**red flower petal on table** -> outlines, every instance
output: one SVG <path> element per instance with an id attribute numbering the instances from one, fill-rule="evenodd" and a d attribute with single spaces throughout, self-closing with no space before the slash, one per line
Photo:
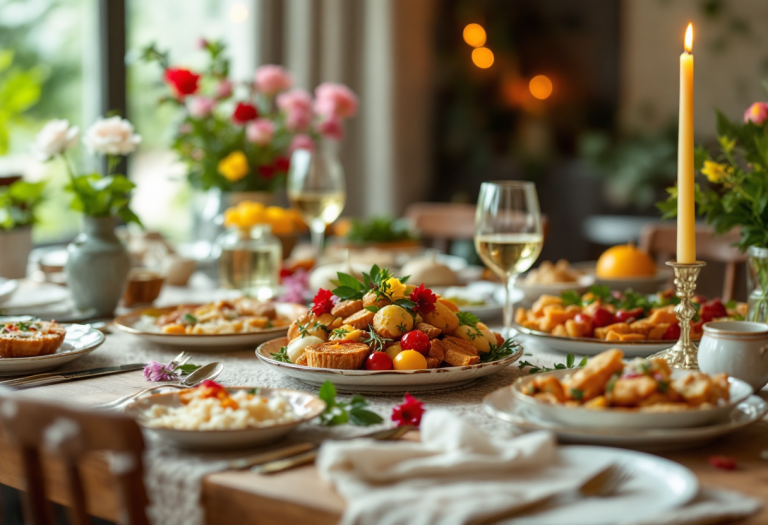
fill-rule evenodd
<path id="1" fill-rule="evenodd" d="M 256 168 L 259 175 L 266 179 L 270 179 L 274 176 L 275 172 L 275 168 L 271 165 L 263 165 Z"/>
<path id="2" fill-rule="evenodd" d="M 333 294 L 331 291 L 320 288 L 313 300 L 313 304 L 311 308 L 312 312 L 318 317 L 323 314 L 331 311 L 335 303 Z"/>
<path id="3" fill-rule="evenodd" d="M 290 159 L 286 157 L 279 157 L 275 159 L 274 164 L 275 171 L 280 172 L 287 172 L 290 166 Z"/>
<path id="4" fill-rule="evenodd" d="M 249 103 L 239 102 L 236 106 L 234 111 L 232 115 L 232 119 L 234 123 L 239 124 L 244 124 L 248 122 L 257 118 L 258 114 L 256 107 Z"/>
<path id="5" fill-rule="evenodd" d="M 407 425 L 412 425 L 418 428 L 420 424 L 423 415 L 425 411 L 423 402 L 419 401 L 409 393 L 406 393 L 404 397 L 404 402 L 400 405 L 395 406 L 392 411 L 391 420 L 395 422 L 400 426 Z"/>
<path id="6" fill-rule="evenodd" d="M 198 90 L 198 84 L 201 75 L 194 73 L 187 69 L 181 68 L 169 68 L 165 70 L 164 81 L 170 85 L 178 98 L 184 98 L 185 96 L 195 94 Z"/>
<path id="7" fill-rule="evenodd" d="M 413 310 L 423 315 L 428 314 L 435 310 L 435 304 L 437 300 L 437 296 L 429 289 L 425 288 L 422 282 L 410 295 L 410 300 L 417 304 L 416 305 Z"/>
<path id="8" fill-rule="evenodd" d="M 732 457 L 715 455 L 709 457 L 709 463 L 714 467 L 719 469 L 728 470 L 735 470 L 737 465 L 736 464 L 736 459 Z"/>

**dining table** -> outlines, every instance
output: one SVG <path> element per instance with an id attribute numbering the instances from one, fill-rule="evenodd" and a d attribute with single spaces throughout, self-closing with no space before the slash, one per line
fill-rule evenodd
<path id="1" fill-rule="evenodd" d="M 298 524 L 338 524 L 345 509 L 345 501 L 331 486 L 321 480 L 313 464 L 263 476 L 249 471 L 226 470 L 226 460 L 240 458 L 270 449 L 235 450 L 217 453 L 184 451 L 147 434 L 145 461 L 147 491 L 151 499 L 150 515 L 156 523 L 181 523 Z M 653 453 L 681 464 L 693 471 L 703 487 L 730 489 L 768 501 L 768 418 L 702 446 L 678 450 Z M 425 403 L 426 410 L 441 407 L 467 418 L 484 431 L 513 436 L 520 433 L 512 425 L 485 412 L 482 407 L 483 397 L 529 372 L 515 363 L 500 372 L 467 385 L 439 391 L 415 392 L 414 396 Z M 199 365 L 221 360 L 225 369 L 217 381 L 227 386 L 254 386 L 291 388 L 317 394 L 317 388 L 281 374 L 258 360 L 253 348 L 231 349 L 195 349 L 189 362 Z M 26 389 L 23 394 L 39 399 L 87 407 L 110 401 L 150 386 L 140 370 L 117 375 L 98 377 Z M 71 370 L 149 361 L 169 362 L 181 348 L 150 343 L 108 325 L 106 340 L 96 351 L 64 367 Z M 385 419 L 385 423 L 367 428 L 345 425 L 326 427 L 317 422 L 306 423 L 273 448 L 296 442 L 354 437 L 393 424 L 389 419 L 393 407 L 402 401 L 403 393 L 390 394 L 366 394 L 370 407 Z M 109 458 L 104 455 L 93 455 L 84 462 L 81 469 L 86 489 L 88 513 L 112 521 L 118 521 L 118 497 L 110 482 Z M 165 287 L 156 306 L 209 301 L 216 291 L 214 283 L 197 274 L 189 287 Z M 0 438 L 0 483 L 19 489 L 24 487 L 19 451 Z M 52 459 L 45 459 L 47 494 L 52 501 L 66 505 L 70 498 L 66 485 L 63 465 Z M 565 360 L 566 356 L 524 336 L 519 339 L 525 350 L 525 360 L 538 366 L 552 366 Z M 717 468 L 709 462 L 716 454 L 736 459 L 736 468 L 730 471 Z M 768 506 L 764 506 L 759 512 L 739 522 L 752 525 L 768 523 Z M 405 439 L 419 440 L 418 430 L 405 435 Z M 489 322 L 492 328 L 501 324 L 501 318 Z M 768 389 L 758 394 L 768 400 Z M 194 518 L 185 522 L 184 515 Z"/>

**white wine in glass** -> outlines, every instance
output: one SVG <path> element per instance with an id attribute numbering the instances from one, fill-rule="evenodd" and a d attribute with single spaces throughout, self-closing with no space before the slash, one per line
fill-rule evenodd
<path id="1" fill-rule="evenodd" d="M 286 184 L 288 197 L 293 206 L 299 210 L 310 228 L 313 246 L 316 254 L 316 263 L 320 260 L 323 250 L 323 243 L 326 226 L 338 219 L 345 205 L 346 196 L 344 174 L 332 144 L 324 144 L 322 148 L 313 151 L 305 150 L 296 150 L 293 154 Z"/>
<path id="2" fill-rule="evenodd" d="M 535 185 L 529 182 L 508 181 L 482 183 L 476 213 L 475 236 L 475 247 L 482 261 L 503 280 L 505 286 L 504 325 L 507 338 L 512 334 L 513 306 L 511 297 L 516 277 L 530 268 L 539 256 L 543 243 L 541 217 Z"/>

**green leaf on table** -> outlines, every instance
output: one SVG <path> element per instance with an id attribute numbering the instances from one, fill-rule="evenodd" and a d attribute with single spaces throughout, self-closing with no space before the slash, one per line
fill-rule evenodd
<path id="1" fill-rule="evenodd" d="M 361 395 L 356 395 L 347 403 L 336 400 L 336 388 L 330 381 L 326 381 L 321 387 L 318 395 L 326 404 L 326 408 L 321 415 L 321 423 L 327 426 L 334 426 L 347 423 L 351 423 L 358 426 L 367 426 L 383 422 L 383 418 L 374 412 L 368 410 L 368 401 Z"/>
<path id="2" fill-rule="evenodd" d="M 575 360 L 575 358 L 572 354 L 568 353 L 566 359 L 566 367 L 568 368 L 572 368 L 574 364 Z"/>
<path id="3" fill-rule="evenodd" d="M 200 368 L 202 366 L 188 363 L 186 364 L 180 365 L 177 369 L 181 374 L 181 375 L 185 376 L 190 374 Z"/>

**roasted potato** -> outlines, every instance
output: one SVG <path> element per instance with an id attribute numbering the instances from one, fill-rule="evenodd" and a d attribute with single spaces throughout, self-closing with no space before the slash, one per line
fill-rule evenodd
<path id="1" fill-rule="evenodd" d="M 377 334 L 383 337 L 391 339 L 398 339 L 407 332 L 413 330 L 413 318 L 409 312 L 400 306 L 394 305 L 387 305 L 377 311 L 374 316 L 373 321 L 373 327 Z"/>

